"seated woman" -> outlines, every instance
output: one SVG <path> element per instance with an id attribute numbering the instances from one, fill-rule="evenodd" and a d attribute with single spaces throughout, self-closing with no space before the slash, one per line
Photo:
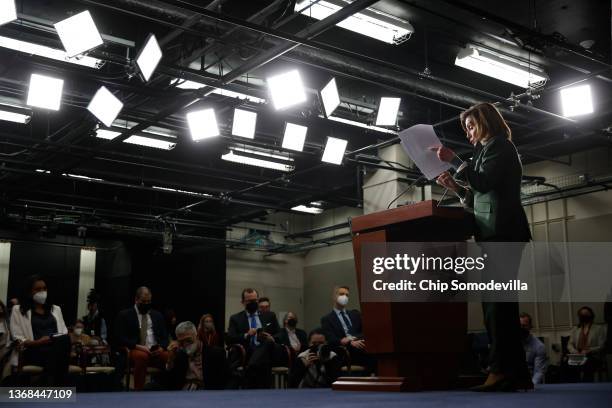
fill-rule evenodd
<path id="1" fill-rule="evenodd" d="M 197 332 L 198 338 L 204 345 L 209 347 L 218 346 L 222 346 L 221 339 L 217 332 L 215 327 L 214 320 L 211 314 L 204 314 L 200 319 Z"/>
<path id="2" fill-rule="evenodd" d="M 297 328 L 298 319 L 296 314 L 292 312 L 287 312 L 284 317 L 283 322 L 283 329 L 275 336 L 277 343 L 290 347 L 296 354 L 298 354 L 306 350 L 308 346 L 307 334 L 304 330 Z"/>
<path id="3" fill-rule="evenodd" d="M 60 307 L 47 302 L 47 286 L 42 277 L 35 275 L 30 278 L 19 305 L 14 306 L 11 315 L 10 327 L 14 339 L 19 342 L 23 350 L 21 365 L 35 365 L 43 367 L 43 381 L 46 385 L 55 386 L 65 386 L 68 371 L 70 348 L 70 340 Z"/>

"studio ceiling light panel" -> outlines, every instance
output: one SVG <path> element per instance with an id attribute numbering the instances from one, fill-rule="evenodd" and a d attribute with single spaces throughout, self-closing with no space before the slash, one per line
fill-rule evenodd
<path id="1" fill-rule="evenodd" d="M 90 13 L 87 10 L 59 22 L 54 25 L 62 43 L 69 57 L 74 57 L 98 46 L 102 44 L 103 41 Z"/>
<path id="2" fill-rule="evenodd" d="M 285 131 L 282 144 L 282 148 L 301 152 L 303 149 L 308 128 L 307 127 L 291 123 L 286 123 Z"/>
<path id="3" fill-rule="evenodd" d="M 337 165 L 341 164 L 346 150 L 347 144 L 347 140 L 340 139 L 332 137 L 328 137 L 328 138 L 321 161 Z"/>
<path id="4" fill-rule="evenodd" d="M 568 117 L 578 116 L 593 113 L 594 109 L 592 99 L 591 89 L 590 85 L 583 85 L 562 89 L 560 92 L 563 112 L 563 116 Z"/>
<path id="5" fill-rule="evenodd" d="M 144 80 L 148 81 L 151 77 L 162 57 L 162 51 L 158 43 L 154 34 L 150 34 L 147 39 L 144 46 L 140 51 L 136 59 L 136 63 Z"/>
<path id="6" fill-rule="evenodd" d="M 172 150 L 176 145 L 177 143 L 138 135 L 133 135 L 122 141 L 125 143 L 138 145 L 148 147 L 166 150 Z"/>
<path id="7" fill-rule="evenodd" d="M 17 15 L 15 3 L 15 0 L 0 0 L 0 25 L 2 25 L 17 19 Z"/>
<path id="8" fill-rule="evenodd" d="M 87 56 L 80 56 L 77 58 L 70 58 L 64 50 L 53 48 L 37 44 L 19 40 L 4 36 L 0 36 L 0 47 L 10 49 L 30 55 L 35 55 L 64 62 L 98 69 L 104 64 L 101 60 Z"/>
<path id="9" fill-rule="evenodd" d="M 102 86 L 98 90 L 89 104 L 87 109 L 102 122 L 105 126 L 110 127 L 123 107 L 123 103 L 109 91 L 106 87 Z"/>
<path id="10" fill-rule="evenodd" d="M 490 77 L 524 88 L 533 88 L 542 86 L 547 82 L 548 77 L 541 68 L 533 64 L 526 63 L 518 59 L 497 53 L 494 51 L 469 45 L 458 54 L 455 61 L 455 65 L 459 66 Z"/>
<path id="11" fill-rule="evenodd" d="M 213 137 L 219 136 L 219 132 L 215 115 L 214 109 L 210 108 L 189 112 L 186 116 L 191 135 L 193 140 L 196 141 Z"/>
<path id="12" fill-rule="evenodd" d="M 320 93 L 321 99 L 324 109 L 324 113 L 326 117 L 332 116 L 333 111 L 340 105 L 340 99 L 339 94 L 336 83 L 335 78 L 332 78 L 326 86 L 322 89 Z"/>
<path id="13" fill-rule="evenodd" d="M 409 39 L 414 30 L 413 26 L 407 21 L 373 8 L 368 8 L 360 12 L 349 16 L 340 22 L 336 24 L 337 26 L 380 41 L 390 44 L 400 44 Z M 352 2 L 345 0 L 300 0 L 296 2 L 294 10 L 317 20 L 323 20 L 341 9 Z"/>
<path id="14" fill-rule="evenodd" d="M 292 70 L 285 73 L 274 76 L 267 79 L 267 83 L 274 106 L 276 110 L 280 110 L 305 102 L 307 99 L 300 74 L 297 70 Z"/>
<path id="15" fill-rule="evenodd" d="M 254 139 L 255 132 L 257 119 L 257 113 L 240 109 L 235 109 L 233 118 L 232 133 L 233 135 L 247 138 Z"/>
<path id="16" fill-rule="evenodd" d="M 27 100 L 27 105 L 35 107 L 58 111 L 60 107 L 64 81 L 60 79 L 38 74 L 31 74 Z"/>
<path id="17" fill-rule="evenodd" d="M 376 126 L 394 126 L 397 121 L 397 116 L 401 99 L 400 98 L 382 97 L 379 106 L 376 121 Z"/>

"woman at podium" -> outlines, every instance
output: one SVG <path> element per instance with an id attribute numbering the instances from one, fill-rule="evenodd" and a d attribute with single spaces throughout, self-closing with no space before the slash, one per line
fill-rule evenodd
<path id="1" fill-rule="evenodd" d="M 522 165 L 515 146 L 511 140 L 511 130 L 496 107 L 489 103 L 482 103 L 469 108 L 460 115 L 461 125 L 468 139 L 477 149 L 473 160 L 464 162 L 450 149 L 444 146 L 436 148 L 439 159 L 453 164 L 457 170 L 454 178 L 447 171 L 437 177 L 437 183 L 451 190 L 460 198 L 462 203 L 473 210 L 475 222 L 475 238 L 477 242 L 528 242 L 531 238 L 528 221 L 521 203 L 521 194 Z M 520 337 L 519 310 L 517 302 L 495 302 L 483 301 L 483 314 L 490 342 L 489 363 L 489 374 L 484 384 L 472 389 L 476 391 L 508 391 L 533 388 L 525 361 L 525 356 Z M 509 268 L 518 271 L 523 245 L 518 245 L 521 251 L 517 251 Z"/>

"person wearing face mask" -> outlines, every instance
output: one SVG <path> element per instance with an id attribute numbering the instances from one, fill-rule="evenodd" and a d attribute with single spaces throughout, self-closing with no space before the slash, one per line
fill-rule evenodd
<path id="1" fill-rule="evenodd" d="M 177 340 L 172 342 L 168 348 L 167 376 L 170 389 L 180 390 L 224 389 L 225 360 L 225 352 L 223 348 L 214 346 L 209 347 L 199 339 L 195 325 L 189 321 L 178 323 L 175 332 Z"/>
<path id="2" fill-rule="evenodd" d="M 151 308 L 152 295 L 149 289 L 143 286 L 137 289 L 134 306 L 119 312 L 115 322 L 115 330 L 117 346 L 121 348 L 126 347 L 129 351 L 128 356 L 130 365 L 134 368 L 134 390 L 140 390 L 144 389 L 147 367 L 164 368 L 168 357 L 166 349 L 168 345 L 168 336 L 163 314 Z"/>
<path id="3" fill-rule="evenodd" d="M 577 376 L 582 376 L 582 381 L 591 383 L 594 379 L 594 373 L 602 367 L 605 349 L 606 333 L 605 327 L 594 323 L 595 315 L 592 309 L 587 306 L 583 306 L 578 311 L 578 325 L 571 330 L 568 346 L 568 350 L 570 354 L 578 354 L 586 356 L 586 360 L 583 365 L 575 366 L 578 371 Z"/>
<path id="4" fill-rule="evenodd" d="M 228 345 L 239 344 L 243 346 L 246 352 L 246 368 L 244 376 L 244 386 L 248 388 L 269 388 L 272 382 L 271 373 L 272 361 L 275 354 L 276 346 L 274 337 L 280 330 L 276 315 L 271 312 L 258 312 L 258 294 L 256 290 L 251 288 L 247 288 L 242 291 L 241 299 L 244 310 L 231 316 L 229 321 L 227 339 Z M 234 368 L 240 357 L 233 355 L 230 363 Z"/>
<path id="5" fill-rule="evenodd" d="M 348 310 L 347 306 L 349 302 L 349 288 L 346 286 L 339 286 L 334 288 L 333 295 L 334 308 L 331 312 L 321 318 L 321 327 L 326 336 L 328 343 L 333 347 L 344 346 L 351 356 L 351 360 L 354 365 L 361 365 L 365 366 L 368 373 L 374 371 L 375 362 L 372 357 L 367 353 L 366 346 L 366 341 L 363 335 L 362 326 L 361 313 L 357 310 Z"/>
<path id="6" fill-rule="evenodd" d="M 307 335 L 304 330 L 297 328 L 298 321 L 296 313 L 289 312 L 284 315 L 283 321 L 284 327 L 276 336 L 276 342 L 279 344 L 290 347 L 296 354 L 298 354 L 306 350 L 307 346 Z"/>
<path id="7" fill-rule="evenodd" d="M 533 384 L 538 384 L 543 383 L 548 364 L 545 347 L 541 341 L 530 332 L 532 328 L 532 320 L 530 315 L 524 312 L 520 314 L 519 319 L 521 327 L 521 336 L 526 356 L 526 361 L 530 372 L 532 376 L 532 380 Z"/>
<path id="8" fill-rule="evenodd" d="M 70 353 L 70 340 L 60 307 L 47 301 L 47 286 L 45 280 L 40 275 L 33 275 L 29 280 L 19 305 L 14 306 L 11 316 L 10 327 L 14 339 L 19 342 L 23 348 L 23 365 L 33 365 L 42 366 L 44 370 L 42 380 L 45 385 L 54 386 L 61 386 L 66 384 Z"/>
<path id="9" fill-rule="evenodd" d="M 214 320 L 211 314 L 204 314 L 200 319 L 197 332 L 199 340 L 203 342 L 206 346 L 210 347 L 217 346 L 221 346 L 221 340 L 217 332 L 215 327 Z"/>
<path id="10" fill-rule="evenodd" d="M 82 319 L 84 326 L 84 333 L 90 336 L 97 336 L 102 340 L 103 344 L 107 344 L 107 326 L 106 321 L 99 309 L 100 301 L 100 297 L 95 289 L 91 289 L 87 298 L 87 304 L 88 314 L 82 317 Z"/>

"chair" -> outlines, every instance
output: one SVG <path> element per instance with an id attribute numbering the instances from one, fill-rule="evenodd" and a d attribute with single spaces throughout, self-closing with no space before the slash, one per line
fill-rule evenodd
<path id="1" fill-rule="evenodd" d="M 271 368 L 273 379 L 273 389 L 287 389 L 289 380 L 289 374 L 293 361 L 295 355 L 295 351 L 290 347 L 285 345 L 281 345 L 283 352 L 283 359 L 284 361 L 286 356 L 287 366 L 275 366 Z"/>
<path id="2" fill-rule="evenodd" d="M 335 351 L 341 356 L 339 357 L 343 360 L 343 364 L 340 370 L 344 374 L 348 376 L 354 376 L 363 375 L 367 370 L 365 366 L 359 365 L 353 365 L 351 362 L 351 358 L 350 353 L 347 348 L 343 346 L 338 346 Z"/>
<path id="3" fill-rule="evenodd" d="M 124 346 L 121 351 L 125 355 L 126 361 L 125 367 L 127 368 L 124 373 L 125 377 L 124 382 L 125 390 L 128 391 L 132 389 L 131 387 L 133 375 L 133 368 L 130 363 L 131 360 L 130 357 L 131 350 Z M 163 371 L 158 368 L 154 367 L 147 367 L 146 377 L 150 378 L 158 375 Z"/>

